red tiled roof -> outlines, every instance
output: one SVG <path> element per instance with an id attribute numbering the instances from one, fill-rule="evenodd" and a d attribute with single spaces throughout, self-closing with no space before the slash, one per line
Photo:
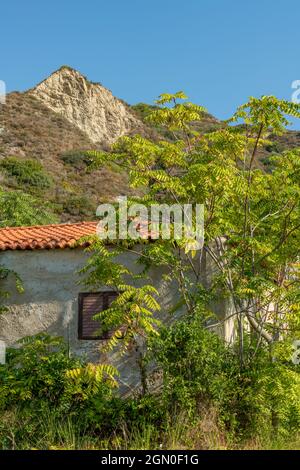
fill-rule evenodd
<path id="1" fill-rule="evenodd" d="M 61 224 L 37 226 L 19 227 L 11 227 L 0 229 L 0 250 L 26 250 L 43 249 L 66 248 L 71 248 L 78 244 L 78 241 L 85 236 L 95 235 L 98 222 L 85 222 L 69 224 Z M 80 246 L 88 245 L 86 243 Z"/>
<path id="2" fill-rule="evenodd" d="M 89 246 L 87 241 L 78 243 L 82 237 L 96 235 L 96 231 L 99 221 L 93 221 L 91 222 L 70 223 L 62 224 L 43 225 L 37 226 L 11 227 L 0 229 L 0 251 L 13 250 L 25 250 L 67 248 L 82 247 Z M 141 238 L 146 239 L 150 238 L 148 231 L 149 227 L 147 222 L 138 223 L 137 231 L 139 231 Z"/>

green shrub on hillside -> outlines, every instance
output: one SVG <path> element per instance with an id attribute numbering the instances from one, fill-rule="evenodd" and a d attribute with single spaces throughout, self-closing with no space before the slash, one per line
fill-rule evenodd
<path id="1" fill-rule="evenodd" d="M 150 105 L 142 102 L 136 104 L 131 106 L 131 107 L 143 121 L 154 111 L 158 109 L 159 109 L 159 107 L 154 105 Z"/>
<path id="2" fill-rule="evenodd" d="M 9 177 L 13 177 L 15 179 L 19 186 L 25 186 L 31 189 L 46 189 L 50 187 L 52 182 L 51 178 L 48 175 L 43 168 L 43 167 L 38 161 L 31 159 L 22 159 L 15 157 L 7 157 L 0 163 L 0 167 Z"/>
<path id="3" fill-rule="evenodd" d="M 70 195 L 63 203 L 63 210 L 67 213 L 73 216 L 78 216 L 89 217 L 93 214 L 95 214 L 96 208 L 95 206 L 89 198 L 85 196 Z"/>
<path id="4" fill-rule="evenodd" d="M 78 151 L 74 150 L 76 151 L 70 151 L 63 153 L 60 157 L 64 164 L 69 165 L 79 170 L 85 169 L 91 162 L 91 158 L 84 152 L 82 151 Z"/>

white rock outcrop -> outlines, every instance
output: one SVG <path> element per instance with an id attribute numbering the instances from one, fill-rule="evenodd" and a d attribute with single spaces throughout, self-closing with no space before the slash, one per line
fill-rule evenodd
<path id="1" fill-rule="evenodd" d="M 103 142 L 110 144 L 123 135 L 129 134 L 133 131 L 138 132 L 142 132 L 144 127 L 143 123 L 138 119 L 122 101 L 114 97 L 112 93 L 106 88 L 99 84 L 89 82 L 86 78 L 77 71 L 68 67 L 63 67 L 28 92 L 34 96 L 50 109 L 64 116 L 65 118 L 87 134 L 91 141 L 96 143 Z"/>

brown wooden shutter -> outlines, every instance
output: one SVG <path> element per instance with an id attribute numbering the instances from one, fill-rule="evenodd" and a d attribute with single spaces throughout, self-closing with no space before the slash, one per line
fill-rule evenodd
<path id="1" fill-rule="evenodd" d="M 79 339 L 106 339 L 110 336 L 109 332 L 99 335 L 99 330 L 101 330 L 101 324 L 97 321 L 93 319 L 93 316 L 101 311 L 106 310 L 110 305 L 112 301 L 116 298 L 118 294 L 111 291 L 96 293 L 83 293 L 79 294 L 79 312 L 78 335 Z"/>

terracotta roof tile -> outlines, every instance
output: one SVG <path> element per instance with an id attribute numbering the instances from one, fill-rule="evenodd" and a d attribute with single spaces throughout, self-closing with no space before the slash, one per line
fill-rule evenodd
<path id="1" fill-rule="evenodd" d="M 88 245 L 88 242 L 78 243 L 82 237 L 87 236 L 96 235 L 96 229 L 99 222 L 96 220 L 91 222 L 86 222 L 61 224 L 57 224 L 37 226 L 11 227 L 0 229 L 0 251 L 13 250 L 26 250 L 75 248 L 75 246 L 79 246 L 83 247 Z M 139 228 L 141 238 L 148 238 L 148 223 L 140 223 Z"/>
<path id="2" fill-rule="evenodd" d="M 31 250 L 38 249 L 71 248 L 75 246 L 82 237 L 96 234 L 97 221 L 93 222 L 85 222 L 70 224 L 60 224 L 39 226 L 17 227 L 11 227 L 0 229 L 0 250 Z"/>

